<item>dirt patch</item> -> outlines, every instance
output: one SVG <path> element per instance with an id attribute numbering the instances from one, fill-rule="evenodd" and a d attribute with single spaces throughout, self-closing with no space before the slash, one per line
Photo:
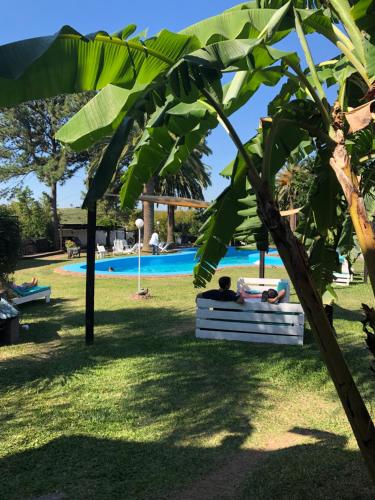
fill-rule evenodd
<path id="1" fill-rule="evenodd" d="M 170 500 L 212 500 L 236 498 L 240 492 L 243 482 L 247 479 L 251 472 L 251 470 L 256 468 L 267 459 L 268 453 L 301 444 L 311 439 L 306 436 L 294 434 L 286 432 L 269 440 L 265 447 L 260 449 L 242 449 L 232 455 L 230 459 L 223 465 L 181 492 L 176 492 L 170 496 Z"/>

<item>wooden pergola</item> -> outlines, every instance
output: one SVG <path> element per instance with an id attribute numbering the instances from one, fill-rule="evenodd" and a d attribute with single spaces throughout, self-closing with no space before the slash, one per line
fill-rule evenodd
<path id="1" fill-rule="evenodd" d="M 85 334 L 86 344 L 92 344 L 94 340 L 94 309 L 95 287 L 95 264 L 96 242 L 96 203 L 93 208 L 88 210 L 87 225 L 87 259 L 86 282 L 86 305 L 85 328 Z M 157 196 L 142 194 L 138 200 L 159 204 L 192 208 L 208 208 L 210 203 L 204 201 L 185 198 L 162 196 Z M 264 278 L 265 266 L 265 252 L 260 252 L 260 257 L 259 276 Z M 293 210 L 281 212 L 281 216 L 289 216 L 297 213 L 302 209 L 295 209 Z M 117 197 L 119 195 L 109 195 Z"/>

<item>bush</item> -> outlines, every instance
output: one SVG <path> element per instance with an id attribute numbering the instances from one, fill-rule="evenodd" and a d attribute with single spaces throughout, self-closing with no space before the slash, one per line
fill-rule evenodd
<path id="1" fill-rule="evenodd" d="M 8 207 L 0 206 L 0 281 L 3 282 L 8 280 L 10 275 L 14 272 L 19 258 L 21 254 L 21 238 L 18 218 L 14 216 Z"/>
<path id="2" fill-rule="evenodd" d="M 65 241 L 65 245 L 66 249 L 73 248 L 77 247 L 77 244 L 73 241 L 69 239 Z"/>

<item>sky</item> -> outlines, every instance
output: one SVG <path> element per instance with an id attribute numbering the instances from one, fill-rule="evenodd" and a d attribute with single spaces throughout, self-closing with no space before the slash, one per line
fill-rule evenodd
<path id="1" fill-rule="evenodd" d="M 234 0 L 190 0 L 186 2 L 167 0 L 154 0 L 130 1 L 110 0 L 106 2 L 95 0 L 66 0 L 59 2 L 48 0 L 17 0 L 7 3 L 0 19 L 0 45 L 21 39 L 53 34 L 64 25 L 69 25 L 85 35 L 100 30 L 112 33 L 132 23 L 137 24 L 139 31 L 148 28 L 149 36 L 165 28 L 176 31 L 207 17 L 214 15 L 239 3 Z M 235 157 L 236 151 L 228 136 L 221 128 L 217 128 L 208 138 L 208 144 L 214 153 L 204 160 L 211 168 L 211 176 L 212 186 L 205 191 L 205 200 L 212 201 L 225 187 L 228 182 L 218 174 Z M 279 86 L 273 88 L 265 87 L 243 108 L 232 117 L 232 121 L 242 139 L 246 140 L 253 136 L 258 125 L 259 119 L 267 114 L 267 103 L 276 94 Z M 80 206 L 85 173 L 80 171 L 69 181 L 58 189 L 58 204 L 61 207 Z M 316 61 L 326 60 L 335 56 L 336 50 L 334 46 L 317 37 L 309 37 L 312 51 Z M 27 183 L 37 197 L 47 189 L 32 176 L 28 176 Z M 285 50 L 298 50 L 298 40 L 294 36 L 281 42 L 278 47 Z M 334 94 L 331 90 L 329 97 L 334 99 Z"/>

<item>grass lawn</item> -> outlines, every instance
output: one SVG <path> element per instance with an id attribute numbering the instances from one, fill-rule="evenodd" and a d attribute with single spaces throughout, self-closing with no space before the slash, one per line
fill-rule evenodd
<path id="1" fill-rule="evenodd" d="M 150 288 L 153 300 L 137 301 L 129 299 L 136 290 L 135 279 L 98 279 L 96 283 L 96 337 L 93 347 L 84 346 L 85 280 L 81 277 L 59 275 L 52 271 L 64 263 L 56 257 L 23 262 L 17 274 L 18 283 L 37 275 L 40 283 L 52 285 L 53 299 L 50 305 L 35 302 L 22 306 L 22 322 L 30 325 L 29 331 L 23 330 L 21 344 L 0 348 L 0 445 L 0 499 L 56 498 L 79 499 L 227 499 L 312 498 L 317 499 L 374 498 L 375 494 L 345 416 L 308 328 L 304 346 L 278 346 L 219 341 L 196 340 L 194 336 L 194 291 L 191 278 L 144 279 L 142 285 Z M 340 300 L 335 322 L 340 343 L 371 413 L 375 416 L 375 385 L 359 322 L 361 302 L 373 303 L 370 286 L 356 284 L 338 291 Z M 257 268 L 224 270 L 217 275 L 230 274 L 234 281 L 241 275 L 256 276 Z M 282 270 L 267 269 L 267 276 L 286 277 Z"/>

